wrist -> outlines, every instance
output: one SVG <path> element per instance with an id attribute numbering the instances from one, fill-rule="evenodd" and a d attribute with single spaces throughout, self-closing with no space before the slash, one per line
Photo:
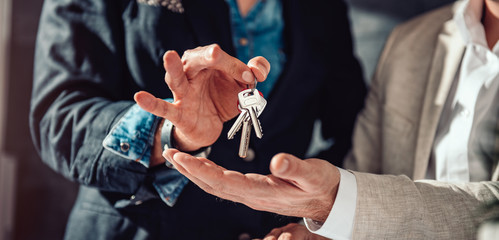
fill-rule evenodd
<path id="1" fill-rule="evenodd" d="M 173 126 L 172 125 L 171 134 L 171 145 L 168 147 L 172 147 L 184 152 L 194 152 L 204 147 L 200 145 L 188 140 L 180 131 Z"/>
<path id="2" fill-rule="evenodd" d="M 152 167 L 163 163 L 166 161 L 162 155 L 162 151 L 163 147 L 162 146 L 161 135 L 162 129 L 164 122 L 163 118 L 159 123 L 155 131 L 153 145 L 151 151 L 150 164 L 148 164 Z"/>
<path id="3" fill-rule="evenodd" d="M 195 144 L 191 141 L 187 140 L 181 132 L 176 129 L 174 125 L 167 119 L 163 119 L 164 124 L 162 126 L 160 130 L 161 137 L 161 151 L 163 151 L 165 147 L 168 148 L 174 148 L 181 151 L 186 152 L 196 157 L 207 157 L 211 151 L 211 147 L 208 147 L 197 144 Z M 167 162 L 169 161 L 165 161 L 168 167 L 174 167 Z"/>
<path id="4" fill-rule="evenodd" d="M 320 223 L 324 223 L 330 214 L 331 211 L 335 202 L 336 197 L 338 192 L 340 180 L 341 179 L 339 170 L 336 166 L 332 166 L 333 168 L 331 172 L 333 181 L 332 180 L 331 188 L 327 190 L 325 194 L 321 204 L 319 205 L 321 206 L 315 215 L 315 216 L 311 217 L 311 219 L 315 222 Z"/>

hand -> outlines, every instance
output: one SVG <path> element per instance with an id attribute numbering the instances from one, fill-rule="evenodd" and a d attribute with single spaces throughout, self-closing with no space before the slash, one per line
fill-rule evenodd
<path id="1" fill-rule="evenodd" d="M 273 157 L 270 164 L 271 175 L 245 174 L 234 171 L 227 170 L 205 158 L 196 158 L 188 154 L 180 152 L 175 149 L 168 149 L 163 152 L 163 156 L 176 167 L 176 169 L 205 191 L 209 193 L 228 200 L 242 203 L 254 209 L 290 216 L 310 218 L 314 220 L 324 222 L 327 218 L 335 200 L 340 179 L 339 170 L 333 165 L 324 160 L 316 159 L 301 160 L 290 154 L 278 154 Z"/>
<path id="2" fill-rule="evenodd" d="M 149 93 L 143 91 L 135 94 L 134 98 L 138 105 L 146 111 L 171 121 L 175 127 L 173 135 L 178 148 L 184 151 L 193 151 L 205 146 L 213 144 L 219 136 L 222 130 L 223 123 L 235 117 L 239 112 L 237 106 L 237 94 L 249 85 L 254 84 L 255 77 L 259 82 L 264 81 L 270 69 L 270 64 L 262 57 L 252 58 L 247 66 L 237 59 L 230 56 L 215 44 L 186 51 L 181 59 L 175 51 L 167 51 L 164 56 L 165 81 L 173 93 L 174 103 L 169 103 L 155 97 Z"/>
<path id="3" fill-rule="evenodd" d="M 291 223 L 281 228 L 276 228 L 272 230 L 269 234 L 267 234 L 263 240 L 326 240 L 328 239 L 310 232 L 305 226 L 295 223 Z"/>

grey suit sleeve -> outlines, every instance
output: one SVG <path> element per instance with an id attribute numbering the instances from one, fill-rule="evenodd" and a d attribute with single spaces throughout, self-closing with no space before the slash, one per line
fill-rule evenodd
<path id="1" fill-rule="evenodd" d="M 111 128 L 129 108 L 132 104 L 133 88 L 130 84 L 131 80 L 125 66 L 123 44 L 118 41 L 122 36 L 119 1 L 63 0 L 46 0 L 44 4 L 41 16 L 36 46 L 34 79 L 30 113 L 30 124 L 33 141 L 44 162 L 67 178 L 82 184 L 113 192 L 132 193 L 136 191 L 140 184 L 146 177 L 146 169 L 137 163 L 118 156 L 102 147 L 102 141 Z"/>
<path id="2" fill-rule="evenodd" d="M 354 172 L 357 180 L 358 188 L 357 206 L 353 234 L 353 239 L 476 239 L 477 226 L 492 212 L 485 212 L 483 207 L 489 202 L 499 200 L 499 182 L 486 182 L 457 184 L 426 180 L 415 182 L 405 176 L 382 175 Z"/>

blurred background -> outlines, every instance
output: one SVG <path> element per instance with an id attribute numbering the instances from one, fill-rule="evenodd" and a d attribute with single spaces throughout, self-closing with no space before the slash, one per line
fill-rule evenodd
<path id="1" fill-rule="evenodd" d="M 78 186 L 57 174 L 42 163 L 33 146 L 29 132 L 28 117 L 31 88 L 34 46 L 39 15 L 44 1 L 36 0 L 0 0 L 0 240 L 27 239 L 62 239 L 66 221 L 76 195 Z M 454 0 L 346 0 L 350 5 L 350 15 L 356 53 L 364 69 L 365 80 L 369 83 L 379 55 L 387 36 L 395 25 L 421 13 L 451 2 Z"/>

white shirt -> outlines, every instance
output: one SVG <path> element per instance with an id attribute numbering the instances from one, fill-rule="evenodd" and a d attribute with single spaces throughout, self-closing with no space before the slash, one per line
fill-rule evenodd
<path id="1" fill-rule="evenodd" d="M 486 180 L 490 179 L 487 163 L 479 162 L 481 158 L 472 157 L 471 141 L 470 137 L 474 126 L 485 119 L 480 119 L 489 108 L 479 108 L 475 106 L 482 106 L 481 102 L 491 102 L 498 88 L 493 83 L 498 82 L 499 70 L 499 44 L 496 43 L 492 51 L 489 48 L 486 40 L 484 27 L 481 22 L 483 7 L 483 0 L 471 0 L 456 11 L 454 19 L 466 45 L 466 49 L 463 58 L 460 69 L 456 77 L 456 82 L 450 92 L 439 123 L 434 143 L 433 154 L 431 159 L 427 176 L 440 181 L 457 182 L 470 182 L 472 175 L 475 181 Z M 475 166 L 470 169 L 470 165 Z"/>
<path id="2" fill-rule="evenodd" d="M 483 164 L 470 161 L 468 145 L 471 133 L 474 128 L 474 118 L 477 113 L 476 105 L 481 101 L 491 101 L 497 93 L 499 74 L 499 42 L 495 44 L 492 52 L 488 47 L 485 36 L 485 32 L 481 21 L 483 6 L 483 0 L 469 0 L 463 4 L 453 17 L 463 37 L 466 47 L 460 69 L 457 75 L 456 84 L 452 90 L 446 103 L 448 108 L 443 110 L 434 145 L 432 161 L 428 170 L 435 179 L 441 181 L 449 181 L 470 182 L 470 164 L 474 166 Z M 307 227 L 310 231 L 328 238 L 341 239 L 351 239 L 355 217 L 357 193 L 357 184 L 353 173 L 340 169 L 341 179 L 335 202 L 327 219 L 323 224 L 318 224 L 309 219 L 304 219 Z M 487 99 L 480 99 L 479 95 L 487 95 Z M 481 107 L 478 111 L 485 111 Z M 483 93 L 489 90 L 489 94 Z"/>

